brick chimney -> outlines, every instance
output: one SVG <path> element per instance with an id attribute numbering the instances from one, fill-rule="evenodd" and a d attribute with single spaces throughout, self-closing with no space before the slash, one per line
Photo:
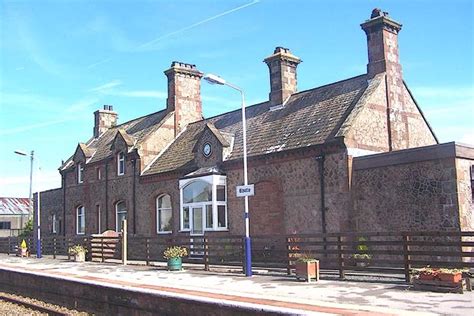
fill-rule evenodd
<path id="1" fill-rule="evenodd" d="M 387 12 L 383 12 L 377 8 L 372 11 L 371 18 L 360 25 L 367 35 L 368 51 L 368 58 L 369 62 L 367 66 L 367 72 L 370 78 L 379 73 L 385 72 L 394 80 L 402 80 L 402 70 L 399 61 L 398 34 L 401 29 L 402 25 L 389 17 Z"/>
<path id="2" fill-rule="evenodd" d="M 113 111 L 113 105 L 104 105 L 102 110 L 98 110 L 94 112 L 94 122 L 95 122 L 93 131 L 94 135 L 94 138 L 98 138 L 102 134 L 112 127 L 116 126 L 117 122 L 118 114 Z"/>
<path id="3" fill-rule="evenodd" d="M 188 124 L 202 119 L 202 106 L 200 88 L 200 81 L 203 75 L 204 74 L 197 70 L 195 65 L 175 61 L 171 63 L 171 68 L 164 72 L 168 79 L 168 87 L 167 110 L 168 112 L 174 111 L 175 119 L 175 136 Z"/>
<path id="4" fill-rule="evenodd" d="M 264 62 L 268 65 L 270 74 L 270 91 L 269 98 L 271 106 L 282 105 L 288 98 L 290 96 L 297 91 L 297 74 L 296 69 L 299 63 L 301 63 L 301 59 L 292 54 L 288 48 L 276 47 L 273 54 L 265 59 Z"/>

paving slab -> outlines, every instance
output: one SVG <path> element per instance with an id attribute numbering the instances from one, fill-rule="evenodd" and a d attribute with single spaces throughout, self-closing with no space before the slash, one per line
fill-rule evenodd
<path id="1" fill-rule="evenodd" d="M 200 271 L 192 269 L 176 272 L 167 272 L 164 266 L 146 266 L 91 262 L 79 263 L 68 261 L 64 259 L 37 258 L 22 258 L 4 255 L 0 255 L 0 269 L 32 273 L 53 277 L 123 288 L 129 288 L 134 291 L 156 292 L 185 298 L 197 298 L 203 300 L 264 307 L 268 310 L 288 312 L 290 314 L 352 315 L 467 315 L 474 311 L 474 292 L 466 292 L 462 294 L 413 291 L 409 285 L 371 282 L 362 282 L 331 280 L 322 280 L 310 283 L 299 281 L 292 277 L 280 275 L 255 275 L 249 278 L 239 274 Z"/>

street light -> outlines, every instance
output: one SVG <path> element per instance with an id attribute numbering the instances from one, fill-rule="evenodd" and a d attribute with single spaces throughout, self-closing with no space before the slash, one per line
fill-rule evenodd
<path id="1" fill-rule="evenodd" d="M 41 258 L 41 243 L 40 220 L 40 193 L 38 190 L 37 211 L 37 235 L 36 233 L 37 241 L 37 258 Z M 29 196 L 29 200 L 30 214 L 34 213 L 33 212 L 33 194 L 32 190 L 33 178 L 33 167 L 34 157 L 34 153 L 33 149 L 30 153 L 30 175 Z M 14 153 L 23 156 L 28 156 L 27 152 L 16 150 L 15 149 Z"/>
<path id="2" fill-rule="evenodd" d="M 211 84 L 225 85 L 240 92 L 241 96 L 242 116 L 243 143 L 244 185 L 248 186 L 247 165 L 247 155 L 246 132 L 246 126 L 245 103 L 245 99 L 243 90 L 236 86 L 228 82 L 224 79 L 216 75 L 212 74 L 207 74 L 202 78 Z M 248 277 L 252 276 L 251 251 L 251 241 L 249 233 L 249 221 L 248 198 L 247 194 L 244 198 L 245 208 L 245 212 L 244 216 L 245 220 L 245 273 Z"/>

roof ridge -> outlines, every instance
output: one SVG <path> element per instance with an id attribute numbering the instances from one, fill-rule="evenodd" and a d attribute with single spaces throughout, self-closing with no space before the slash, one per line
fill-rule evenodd
<path id="1" fill-rule="evenodd" d="M 128 124 L 134 121 L 136 121 L 150 116 L 155 115 L 162 112 L 166 111 L 168 109 L 164 109 L 162 110 L 148 114 L 135 118 L 117 125 L 110 128 L 111 129 L 113 129 L 118 128 L 126 124 Z"/>
<path id="2" fill-rule="evenodd" d="M 214 119 L 218 117 L 232 113 L 239 111 L 241 111 L 241 108 L 226 112 L 219 114 L 206 118 L 204 118 L 201 120 L 190 123 L 188 125 L 196 124 L 202 122 L 206 122 L 212 119 Z M 261 106 L 267 103 L 269 103 L 268 99 L 267 101 L 262 102 L 246 106 L 245 108 L 247 109 L 258 106 Z"/>
<path id="3" fill-rule="evenodd" d="M 292 96 L 307 92 L 312 91 L 334 85 L 339 84 L 343 82 L 352 80 L 357 78 L 366 76 L 366 74 L 362 74 L 356 76 L 341 80 L 331 83 L 330 83 L 320 86 L 296 92 L 291 95 Z"/>

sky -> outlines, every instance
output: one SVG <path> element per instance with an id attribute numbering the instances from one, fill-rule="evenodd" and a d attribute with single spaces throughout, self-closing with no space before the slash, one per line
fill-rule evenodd
<path id="1" fill-rule="evenodd" d="M 169 68 L 172 61 L 181 61 L 194 64 L 204 73 L 215 73 L 243 89 L 249 105 L 267 100 L 269 91 L 268 67 L 262 62 L 278 46 L 286 47 L 303 60 L 298 69 L 298 90 L 304 90 L 366 73 L 367 56 L 366 37 L 359 25 L 370 17 L 371 10 L 376 7 L 388 12 L 393 19 L 403 24 L 399 37 L 400 57 L 404 78 L 440 142 L 456 141 L 474 144 L 474 98 L 473 5 L 471 0 L 393 0 L 379 1 L 359 0 L 333 1 L 287 0 L 254 0 L 146 1 L 142 0 L 86 1 L 14 1 L 0 0 L 0 196 L 27 197 L 29 193 L 29 158 L 14 154 L 15 149 L 35 154 L 33 191 L 61 187 L 58 166 L 73 154 L 78 143 L 85 142 L 92 136 L 94 111 L 106 104 L 112 105 L 119 114 L 119 123 L 164 109 L 167 95 L 167 82 L 163 71 Z M 219 86 L 211 86 L 202 82 L 203 116 L 208 117 L 240 108 L 240 97 L 234 90 Z"/>

